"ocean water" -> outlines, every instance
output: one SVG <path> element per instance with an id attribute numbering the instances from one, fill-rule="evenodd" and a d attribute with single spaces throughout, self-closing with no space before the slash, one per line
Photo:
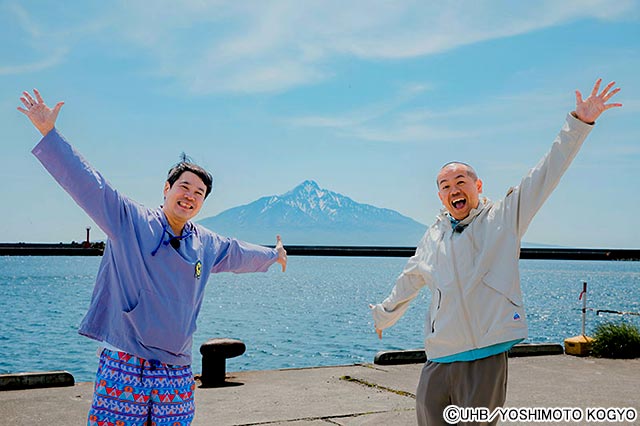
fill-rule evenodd
<path id="1" fill-rule="evenodd" d="M 276 264 L 265 274 L 216 274 L 210 279 L 194 339 L 194 372 L 201 372 L 200 344 L 210 338 L 225 337 L 240 339 L 248 346 L 245 354 L 227 361 L 227 371 L 278 369 L 372 362 L 377 351 L 423 348 L 423 324 L 430 298 L 428 290 L 424 289 L 401 320 L 393 327 L 384 332 L 383 340 L 377 340 L 367 304 L 381 301 L 386 297 L 407 260 L 403 258 L 291 257 L 284 275 Z M 0 257 L 0 373 L 36 371 L 67 370 L 80 382 L 93 380 L 97 366 L 97 343 L 76 333 L 88 306 L 100 257 Z M 562 343 L 565 338 L 581 334 L 581 303 L 578 299 L 584 281 L 588 282 L 588 304 L 589 308 L 640 312 L 640 262 L 524 260 L 519 263 L 530 328 L 529 342 Z M 627 321 L 640 327 L 640 316 L 597 315 L 591 310 L 587 314 L 587 335 L 602 321 Z"/>

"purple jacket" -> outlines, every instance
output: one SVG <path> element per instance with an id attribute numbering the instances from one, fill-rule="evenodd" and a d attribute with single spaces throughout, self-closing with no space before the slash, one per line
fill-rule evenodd
<path id="1" fill-rule="evenodd" d="M 105 342 L 136 356 L 170 364 L 191 365 L 192 336 L 196 329 L 196 320 L 201 307 L 206 283 L 211 272 L 264 272 L 277 260 L 277 252 L 272 249 L 221 236 L 191 222 L 186 223 L 178 251 L 168 244 L 170 228 L 161 208 L 148 209 L 118 192 L 54 129 L 39 142 L 32 152 L 62 187 L 108 236 L 106 247 L 98 272 L 89 310 L 81 324 L 79 333 L 98 341 Z"/>

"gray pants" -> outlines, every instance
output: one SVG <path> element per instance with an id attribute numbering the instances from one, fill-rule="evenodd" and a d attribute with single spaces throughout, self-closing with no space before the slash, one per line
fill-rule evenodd
<path id="1" fill-rule="evenodd" d="M 443 410 L 449 405 L 455 405 L 461 407 L 485 407 L 491 410 L 503 406 L 506 398 L 507 378 L 508 371 L 507 362 L 507 351 L 487 358 L 468 362 L 438 363 L 427 361 L 423 367 L 416 395 L 417 420 L 420 426 L 433 426 L 448 425 L 443 416 Z M 497 425 L 497 419 L 490 423 L 458 423 L 462 425 Z"/>

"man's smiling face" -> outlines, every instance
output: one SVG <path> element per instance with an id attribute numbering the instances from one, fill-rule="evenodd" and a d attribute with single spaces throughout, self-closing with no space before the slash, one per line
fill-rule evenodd
<path id="1" fill-rule="evenodd" d="M 451 163 L 442 168 L 437 178 L 438 188 L 438 195 L 442 203 L 455 220 L 461 220 L 467 217 L 472 209 L 476 208 L 479 203 L 479 195 L 482 191 L 482 180 L 475 178 L 475 172 L 470 172 L 468 165 L 457 163 Z"/>
<path id="2" fill-rule="evenodd" d="M 163 205 L 163 209 L 171 225 L 178 224 L 182 225 L 195 216 L 200 210 L 205 199 L 206 187 L 201 178 L 192 172 L 184 171 L 178 178 L 172 186 L 166 181 L 164 191 L 165 201 Z"/>

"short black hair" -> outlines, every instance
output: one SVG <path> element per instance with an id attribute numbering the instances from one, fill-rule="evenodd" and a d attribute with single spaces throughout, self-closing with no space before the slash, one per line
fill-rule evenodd
<path id="1" fill-rule="evenodd" d="M 183 152 L 180 156 L 180 162 L 174 165 L 168 172 L 167 181 L 171 188 L 184 172 L 191 172 L 198 176 L 202 180 L 206 187 L 205 200 L 213 189 L 213 179 L 210 173 L 200 166 L 194 163 L 192 159 Z"/>

